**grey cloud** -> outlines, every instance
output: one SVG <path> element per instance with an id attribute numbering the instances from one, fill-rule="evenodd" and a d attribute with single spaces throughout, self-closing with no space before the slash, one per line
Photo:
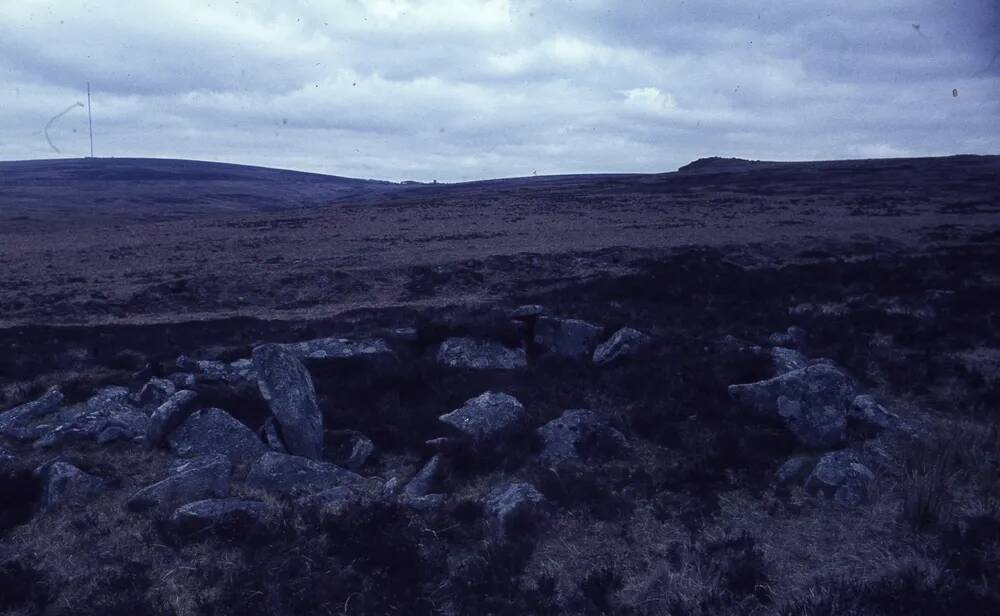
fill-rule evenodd
<path id="1" fill-rule="evenodd" d="M 379 178 L 453 180 L 539 173 L 670 170 L 702 154 L 787 159 L 997 152 L 1000 79 L 998 3 L 991 0 L 793 3 L 770 0 L 755 2 L 624 3 L 598 0 L 485 0 L 472 11 L 464 0 L 349 0 L 323 3 L 242 0 L 239 4 L 184 0 L 156 3 L 51 1 L 0 4 L 0 142 L 0 157 L 8 159 L 50 156 L 41 131 L 48 118 L 80 98 L 85 81 L 93 81 L 98 155 L 167 156 L 226 160 Z M 85 117 L 70 112 L 53 130 L 53 138 L 68 156 L 86 154 Z"/>

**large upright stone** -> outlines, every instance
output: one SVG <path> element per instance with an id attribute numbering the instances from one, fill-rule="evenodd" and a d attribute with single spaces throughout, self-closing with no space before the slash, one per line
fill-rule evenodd
<path id="1" fill-rule="evenodd" d="M 484 370 L 512 370 L 526 367 L 527 363 L 525 351 L 521 349 L 510 349 L 495 341 L 456 337 L 446 339 L 439 347 L 436 358 L 438 363 L 451 367 Z"/>
<path id="2" fill-rule="evenodd" d="M 364 480 L 361 476 L 330 463 L 324 463 L 301 457 L 273 452 L 267 452 L 254 463 L 247 476 L 246 483 L 251 487 L 288 495 L 298 496 L 320 492 L 327 489 L 360 483 Z"/>
<path id="3" fill-rule="evenodd" d="M 475 444 L 482 444 L 497 440 L 518 430 L 523 424 L 526 418 L 526 413 L 522 404 L 514 397 L 504 393 L 486 392 L 467 401 L 462 407 L 439 417 L 440 421 L 453 427 L 462 433 Z"/>
<path id="4" fill-rule="evenodd" d="M 792 371 L 764 381 L 729 386 L 729 392 L 732 397 L 748 406 L 752 411 L 760 416 L 780 420 L 807 446 L 819 449 L 828 449 L 841 443 L 846 437 L 848 406 L 854 399 L 856 389 L 852 379 L 837 367 L 825 364 L 817 364 Z"/>
<path id="5" fill-rule="evenodd" d="M 55 412 L 63 401 L 64 396 L 58 389 L 52 388 L 40 398 L 4 412 L 0 414 L 0 434 L 20 440 L 34 440 L 37 436 L 37 432 L 28 425 L 35 420 Z"/>
<path id="6" fill-rule="evenodd" d="M 288 451 L 292 454 L 313 459 L 321 459 L 323 450 L 323 422 L 311 376 L 301 361 L 289 352 L 276 345 L 263 345 L 253 350 L 253 359 L 260 391 L 281 427 L 281 434 Z"/>
<path id="7" fill-rule="evenodd" d="M 188 457 L 221 454 L 237 465 L 250 465 L 269 449 L 252 430 L 223 410 L 216 408 L 210 408 L 193 414 L 181 425 L 170 433 L 167 438 L 171 449 L 179 456 Z"/>
<path id="8" fill-rule="evenodd" d="M 603 327 L 577 319 L 564 319 L 546 316 L 542 316 L 537 320 L 534 330 L 534 342 L 549 352 L 566 357 L 577 358 L 590 355 L 595 349 L 604 330 Z"/>

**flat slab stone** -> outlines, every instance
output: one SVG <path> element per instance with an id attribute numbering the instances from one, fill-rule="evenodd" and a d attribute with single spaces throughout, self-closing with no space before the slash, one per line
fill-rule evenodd
<path id="1" fill-rule="evenodd" d="M 251 464 L 269 449 L 252 430 L 223 410 L 216 408 L 210 408 L 192 414 L 177 428 L 170 433 L 167 438 L 172 452 L 181 457 L 189 457 L 219 454 L 226 456 L 233 464 L 240 466 Z"/>
<path id="2" fill-rule="evenodd" d="M 177 508 L 170 517 L 170 525 L 175 532 L 182 535 L 191 535 L 213 533 L 233 533 L 244 532 L 263 523 L 273 511 L 272 507 L 264 502 L 235 498 L 221 498 L 200 500 L 183 505 Z"/>
<path id="3" fill-rule="evenodd" d="M 231 463 L 224 455 L 214 455 L 194 459 L 174 468 L 174 472 L 169 476 L 136 492 L 129 500 L 126 505 L 129 510 L 135 512 L 151 511 L 164 515 L 181 505 L 202 499 L 226 496 L 229 494 L 231 479 Z"/>
<path id="4" fill-rule="evenodd" d="M 440 416 L 439 420 L 461 432 L 474 443 L 484 443 L 502 438 L 519 430 L 526 419 L 526 413 L 522 404 L 514 397 L 504 393 L 486 392 L 477 397 L 467 400 L 464 406 L 449 413 Z"/>
<path id="5" fill-rule="evenodd" d="M 369 339 L 357 340 L 329 337 L 299 342 L 274 344 L 279 348 L 302 360 L 311 359 L 309 360 L 372 358 L 384 357 L 393 355 L 393 351 L 386 341 L 382 339 Z"/>
<path id="6" fill-rule="evenodd" d="M 319 460 L 323 453 L 323 420 L 310 374 L 298 358 L 278 345 L 264 345 L 254 349 L 253 354 L 260 393 L 269 405 L 273 415 L 280 425 L 283 442 L 291 454 Z"/>
<path id="7" fill-rule="evenodd" d="M 512 370 L 525 368 L 527 364 L 526 352 L 522 349 L 512 349 L 504 346 L 498 342 L 459 337 L 446 339 L 439 347 L 436 357 L 438 363 L 450 367 L 483 370 Z"/>
<path id="8" fill-rule="evenodd" d="M 550 353 L 566 357 L 575 358 L 590 356 L 599 342 L 604 330 L 601 326 L 577 319 L 564 319 L 542 315 L 537 321 L 534 328 L 534 342 Z"/>
<path id="9" fill-rule="evenodd" d="M 253 464 L 246 478 L 246 484 L 252 487 L 287 495 L 297 496 L 314 493 L 333 488 L 355 484 L 365 480 L 361 476 L 333 464 L 320 462 L 303 457 L 272 452 L 267 452 Z"/>
<path id="10" fill-rule="evenodd" d="M 43 449 L 67 442 L 79 440 L 94 440 L 102 445 L 115 440 L 141 440 L 148 430 L 149 418 L 142 410 L 131 405 L 128 389 L 119 387 L 110 387 L 99 390 L 84 403 L 64 408 L 35 426 L 38 437 L 32 446 L 37 449 Z"/>

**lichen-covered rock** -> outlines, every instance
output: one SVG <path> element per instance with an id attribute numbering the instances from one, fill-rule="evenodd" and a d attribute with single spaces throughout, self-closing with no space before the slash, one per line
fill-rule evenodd
<path id="1" fill-rule="evenodd" d="M 230 534 L 241 533 L 265 523 L 268 516 L 274 512 L 272 506 L 264 502 L 235 498 L 211 498 L 188 503 L 177 508 L 170 517 L 170 527 L 180 535 L 189 536 L 203 534 Z"/>
<path id="2" fill-rule="evenodd" d="M 848 410 L 848 418 L 872 429 L 892 429 L 900 427 L 902 423 L 899 416 L 885 408 L 872 395 L 862 394 L 854 398 Z"/>
<path id="3" fill-rule="evenodd" d="M 16 456 L 8 450 L 0 446 L 0 482 L 4 476 L 8 475 L 14 468 L 16 464 Z"/>
<path id="4" fill-rule="evenodd" d="M 171 432 L 167 437 L 171 450 L 180 457 L 191 457 L 218 454 L 224 455 L 234 464 L 240 466 L 251 464 L 267 451 L 268 447 L 262 442 L 252 430 L 223 410 L 216 408 L 211 408 L 193 413 L 178 427 Z"/>
<path id="5" fill-rule="evenodd" d="M 323 452 L 323 419 L 319 408 L 313 383 L 309 372 L 296 356 L 277 345 L 264 345 L 254 349 L 253 354 L 261 395 L 267 401 L 274 416 L 280 425 L 283 442 L 291 454 L 319 460 Z"/>
<path id="6" fill-rule="evenodd" d="M 158 406 L 162 404 L 176 392 L 177 387 L 171 380 L 153 377 L 143 386 L 135 397 L 135 401 L 141 405 L 154 405 Z"/>
<path id="7" fill-rule="evenodd" d="M 496 536 L 501 539 L 511 539 L 521 525 L 526 525 L 534 522 L 546 516 L 549 512 L 546 500 L 542 494 L 531 484 L 522 482 L 516 482 L 498 486 L 492 489 L 486 496 L 484 500 L 484 510 L 493 525 Z"/>
<path id="8" fill-rule="evenodd" d="M 802 328 L 795 326 L 791 326 L 784 332 L 772 333 L 768 340 L 769 344 L 776 346 L 797 349 L 801 349 L 805 345 L 806 333 Z"/>
<path id="9" fill-rule="evenodd" d="M 482 444 L 497 440 L 516 432 L 522 427 L 526 419 L 525 409 L 517 399 L 505 393 L 487 392 L 467 401 L 462 407 L 439 417 L 440 421 L 456 429 L 474 443 Z"/>
<path id="10" fill-rule="evenodd" d="M 776 483 L 780 485 L 801 484 L 806 478 L 814 467 L 814 460 L 808 456 L 794 456 L 782 464 L 775 473 L 775 477 Z"/>
<path id="11" fill-rule="evenodd" d="M 177 369 L 195 375 L 196 381 L 207 382 L 219 382 L 237 385 L 243 383 L 253 383 L 256 379 L 253 363 L 248 359 L 243 359 L 228 363 L 220 360 L 195 360 L 182 354 L 176 361 Z"/>
<path id="12" fill-rule="evenodd" d="M 175 392 L 150 415 L 145 437 L 146 444 L 152 447 L 160 445 L 171 431 L 183 423 L 194 410 L 192 403 L 198 395 L 192 390 L 181 390 Z"/>
<path id="13" fill-rule="evenodd" d="M 41 506 L 44 510 L 51 511 L 67 506 L 80 504 L 107 490 L 109 486 L 106 481 L 96 476 L 83 471 L 75 466 L 63 461 L 56 461 L 41 466 L 34 472 L 42 484 Z"/>
<path id="14" fill-rule="evenodd" d="M 177 372 L 167 375 L 165 378 L 175 385 L 175 389 L 189 389 L 195 387 L 197 381 L 194 374 L 187 372 Z"/>
<path id="15" fill-rule="evenodd" d="M 543 447 L 538 459 L 547 464 L 558 464 L 563 462 L 580 460 L 590 453 L 598 454 L 602 453 L 617 454 L 625 451 L 628 446 L 625 436 L 613 426 L 606 415 L 585 409 L 566 410 L 562 415 L 540 427 L 537 431 L 543 441 Z"/>
<path id="16" fill-rule="evenodd" d="M 101 444 L 120 439 L 129 440 L 141 440 L 148 429 L 149 417 L 140 409 L 130 405 L 128 389 L 117 387 L 109 387 L 99 390 L 84 403 L 70 406 L 47 418 L 35 426 L 39 435 L 33 446 L 37 449 L 43 449 L 67 442 L 79 440 L 94 440 Z"/>
<path id="17" fill-rule="evenodd" d="M 247 485 L 269 491 L 296 496 L 320 492 L 327 489 L 360 483 L 364 480 L 361 476 L 333 464 L 320 462 L 299 456 L 267 452 L 253 464 L 246 478 Z"/>
<path id="18" fill-rule="evenodd" d="M 857 506 L 868 502 L 870 489 L 875 477 L 871 470 L 861 462 L 854 453 L 847 451 L 834 451 L 822 456 L 806 480 L 805 485 L 807 492 L 814 495 L 820 494 L 843 506 Z"/>
<path id="19" fill-rule="evenodd" d="M 636 329 L 625 327 L 615 332 L 609 339 L 598 346 L 593 353 L 593 362 L 598 365 L 604 365 L 637 352 L 644 346 L 651 342 L 651 338 Z"/>
<path id="20" fill-rule="evenodd" d="M 330 337 L 293 343 L 283 343 L 273 345 L 301 360 L 373 359 L 383 359 L 393 357 L 392 348 L 382 339 L 372 339 L 354 340 Z"/>
<path id="21" fill-rule="evenodd" d="M 447 496 L 439 492 L 440 484 L 444 471 L 444 460 L 440 454 L 436 454 L 422 467 L 406 485 L 401 496 L 401 502 L 415 509 L 426 509 L 436 507 L 443 503 Z"/>
<path id="22" fill-rule="evenodd" d="M 436 357 L 438 363 L 449 367 L 485 370 L 512 370 L 526 367 L 527 363 L 525 351 L 521 349 L 510 349 L 495 341 L 481 340 L 455 337 L 447 339 L 439 346 Z"/>
<path id="23" fill-rule="evenodd" d="M 32 422 L 51 414 L 58 410 L 64 399 L 63 394 L 58 389 L 54 388 L 48 391 L 42 396 L 35 400 L 6 411 L 0 414 L 0 434 L 20 440 L 28 441 L 37 439 L 40 433 L 31 427 Z"/>
<path id="24" fill-rule="evenodd" d="M 363 434 L 352 430 L 346 430 L 332 433 L 338 441 L 331 456 L 334 462 L 339 465 L 355 471 L 360 469 L 366 465 L 376 453 L 376 447 L 373 441 Z"/>
<path id="25" fill-rule="evenodd" d="M 577 358 L 588 356 L 592 354 L 604 331 L 603 327 L 577 319 L 564 319 L 546 316 L 542 316 L 537 321 L 534 328 L 534 342 L 547 351 L 564 357 Z"/>
<path id="26" fill-rule="evenodd" d="M 820 449 L 832 448 L 842 442 L 846 436 L 847 408 L 856 394 L 856 388 L 849 376 L 834 366 L 817 364 L 789 372 L 764 381 L 729 386 L 729 393 L 736 400 L 746 405 L 759 416 L 779 419 L 807 446 Z"/>
<path id="27" fill-rule="evenodd" d="M 808 359 L 800 352 L 796 350 L 782 347 L 775 347 L 771 349 L 770 354 L 776 374 L 784 374 L 796 370 L 807 367 L 809 363 Z"/>
<path id="28" fill-rule="evenodd" d="M 231 478 L 231 462 L 223 455 L 213 455 L 194 459 L 181 466 L 174 467 L 175 472 L 166 478 L 140 490 L 129 499 L 126 506 L 130 511 L 137 512 L 153 511 L 164 516 L 178 506 L 195 501 L 210 498 L 223 497 L 229 494 Z"/>

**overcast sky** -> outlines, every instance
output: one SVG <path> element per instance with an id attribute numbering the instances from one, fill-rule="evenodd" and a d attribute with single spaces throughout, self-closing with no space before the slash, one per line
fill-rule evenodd
<path id="1" fill-rule="evenodd" d="M 456 180 L 533 174 L 672 170 L 695 158 L 713 155 L 786 160 L 1000 152 L 1000 0 L 674 1 L 606 0 L 227 0 L 0 0 L 0 160 L 87 155 L 87 111 L 77 106 L 50 124 L 48 143 L 42 130 L 53 117 L 85 98 L 85 84 L 92 81 L 95 145 L 97 156 L 148 156 L 227 161 L 385 179 Z"/>

